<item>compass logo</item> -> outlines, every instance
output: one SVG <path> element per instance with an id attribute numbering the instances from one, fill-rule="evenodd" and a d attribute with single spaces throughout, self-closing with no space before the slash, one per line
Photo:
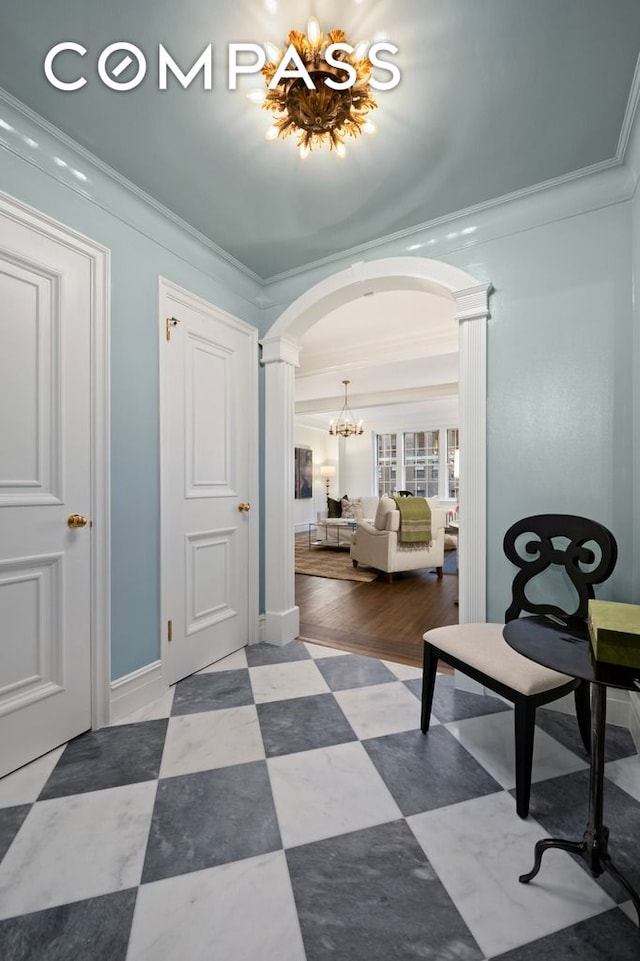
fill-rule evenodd
<path id="1" fill-rule="evenodd" d="M 118 41 L 107 46 L 100 53 L 97 62 L 97 73 L 102 84 L 115 91 L 126 92 L 139 86 L 148 74 L 147 57 L 137 45 L 124 41 Z M 210 91 L 213 87 L 214 47 L 209 43 L 185 74 L 164 45 L 158 45 L 158 89 L 167 90 L 170 75 L 186 90 L 201 73 L 203 89 Z M 229 43 L 227 47 L 227 73 L 228 89 L 237 90 L 238 75 L 259 73 L 265 65 L 267 56 L 263 47 L 255 43 Z M 63 41 L 55 45 L 47 52 L 44 63 L 44 73 L 49 83 L 58 90 L 68 92 L 80 90 L 89 82 L 81 71 L 72 79 L 62 79 L 56 71 L 57 57 L 73 54 L 84 58 L 88 51 L 82 44 L 71 41 Z M 382 40 L 371 45 L 367 55 L 372 67 L 388 77 L 387 79 L 372 75 L 369 81 L 372 88 L 380 91 L 393 89 L 401 79 L 400 71 L 396 64 L 382 58 L 381 53 L 397 54 L 398 48 L 393 44 Z M 292 44 L 285 52 L 269 85 L 273 89 L 285 79 L 300 78 L 310 90 L 316 85 Z M 347 43 L 336 43 L 327 47 L 323 55 L 330 66 L 342 68 L 347 75 L 345 80 L 339 81 L 328 77 L 322 81 L 334 89 L 348 89 L 356 82 L 356 71 L 335 56 L 340 50 L 352 54 L 353 48 Z"/>

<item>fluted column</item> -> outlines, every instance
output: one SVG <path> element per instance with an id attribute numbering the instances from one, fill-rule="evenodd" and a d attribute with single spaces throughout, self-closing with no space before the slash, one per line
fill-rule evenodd
<path id="1" fill-rule="evenodd" d="M 295 603 L 294 546 L 294 522 L 293 518 L 294 496 L 294 372 L 299 360 L 299 347 L 285 338 L 268 338 L 263 341 L 262 363 L 265 367 L 265 599 L 266 612 L 265 641 L 282 646 L 299 635 L 299 610 Z"/>
<path id="2" fill-rule="evenodd" d="M 490 285 L 479 286 L 455 292 L 456 316 L 459 323 L 459 364 L 460 488 L 459 497 L 460 515 L 459 550 L 459 623 L 482 622 L 486 621 L 486 334 Z"/>

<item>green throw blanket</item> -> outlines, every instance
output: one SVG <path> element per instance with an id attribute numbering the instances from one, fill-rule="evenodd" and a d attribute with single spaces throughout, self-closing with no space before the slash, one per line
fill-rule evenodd
<path id="1" fill-rule="evenodd" d="M 401 544 L 429 543 L 432 539 L 431 516 L 431 509 L 427 501 L 422 497 L 393 497 L 400 514 L 400 523 L 398 537 Z"/>

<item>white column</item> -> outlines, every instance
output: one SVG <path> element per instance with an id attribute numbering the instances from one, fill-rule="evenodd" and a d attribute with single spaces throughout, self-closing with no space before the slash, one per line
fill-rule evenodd
<path id="1" fill-rule="evenodd" d="M 460 481 L 459 580 L 459 623 L 486 622 L 486 330 L 487 326 L 489 285 L 480 286 L 455 292 L 456 316 L 459 322 L 459 352 L 460 374 L 459 384 L 460 464 Z"/>
<path id="2" fill-rule="evenodd" d="M 282 646 L 299 635 L 299 610 L 295 602 L 294 548 L 294 522 L 293 518 L 294 496 L 294 370 L 299 361 L 299 347 L 284 338 L 265 339 L 262 343 L 263 348 L 262 362 L 265 367 L 265 587 L 266 612 L 265 641 Z"/>

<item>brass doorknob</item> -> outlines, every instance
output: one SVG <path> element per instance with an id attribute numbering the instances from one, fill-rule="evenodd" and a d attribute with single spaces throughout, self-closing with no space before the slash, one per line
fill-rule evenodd
<path id="1" fill-rule="evenodd" d="M 70 514 L 67 520 L 68 527 L 73 529 L 82 528 L 86 526 L 88 522 L 87 517 L 79 514 Z"/>
<path id="2" fill-rule="evenodd" d="M 238 506 L 238 510 L 241 512 L 248 512 L 250 509 L 251 504 L 240 502 Z"/>

